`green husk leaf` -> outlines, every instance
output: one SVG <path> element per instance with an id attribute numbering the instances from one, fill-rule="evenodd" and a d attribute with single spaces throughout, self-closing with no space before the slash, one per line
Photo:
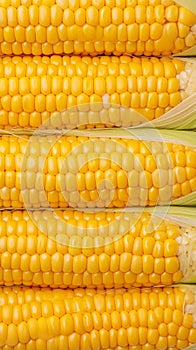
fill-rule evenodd
<path id="1" fill-rule="evenodd" d="M 113 129 L 97 129 L 93 131 L 93 137 L 99 137 L 97 138 L 105 137 L 122 138 L 131 139 L 135 139 L 147 141 L 152 141 L 172 143 L 181 144 L 188 146 L 196 147 L 196 139 L 195 132 L 191 131 L 173 130 L 159 129 L 161 130 L 155 129 L 150 129 L 146 128 L 136 129 L 117 129 L 111 128 Z M 84 136 L 88 137 L 92 137 L 92 130 L 72 130 L 64 134 L 71 135 Z M 56 133 L 56 131 L 53 132 Z"/>
<path id="2" fill-rule="evenodd" d="M 160 135 L 161 133 L 163 140 L 164 138 L 164 142 L 171 142 L 183 144 L 189 146 L 196 147 L 196 136 L 194 132 L 183 131 L 167 130 L 160 130 Z"/>
<path id="3" fill-rule="evenodd" d="M 192 56 L 196 56 L 196 45 L 187 50 L 174 55 L 172 56 L 177 57 L 181 57 Z"/>
<path id="4" fill-rule="evenodd" d="M 185 57 L 189 56 L 191 57 L 196 56 L 196 45 L 191 48 L 181 53 L 176 54 L 172 55 L 175 57 Z"/>
<path id="5" fill-rule="evenodd" d="M 172 200 L 172 205 L 185 206 L 195 207 L 196 205 L 196 191 L 194 192 L 189 194 L 173 201 Z"/>
<path id="6" fill-rule="evenodd" d="M 184 223 L 191 225 L 196 226 L 196 209 L 195 209 L 191 207 L 181 207 L 171 206 L 167 208 L 163 206 L 158 206 L 160 207 L 156 207 L 156 212 L 154 208 L 150 207 L 143 208 L 139 207 L 127 207 L 126 209 L 126 213 L 140 213 L 145 212 L 150 213 L 156 216 L 163 218 L 175 220 L 175 222 L 180 223 Z M 67 208 L 55 208 L 55 212 L 56 211 L 73 211 L 73 210 L 81 212 L 95 213 L 99 212 L 104 209 L 96 208 L 86 208 L 80 209 L 76 208 L 76 209 L 65 207 Z M 103 212 L 114 213 L 121 212 L 125 212 L 125 209 L 119 208 L 108 208 L 103 210 L 105 211 Z M 7 208 L 0 208 L 0 211 L 8 211 L 13 212 L 19 209 Z M 48 208 L 40 208 L 39 211 L 53 211 L 54 209 L 50 207 Z M 29 208 L 28 207 L 28 212 L 35 211 L 37 211 L 37 209 Z M 21 208 L 20 210 L 25 211 L 26 209 Z"/>
<path id="7" fill-rule="evenodd" d="M 186 350 L 195 350 L 196 345 L 194 344 L 185 349 Z"/>
<path id="8" fill-rule="evenodd" d="M 175 2 L 181 6 L 182 6 L 188 9 L 192 12 L 196 14 L 196 2 L 193 0 L 175 0 Z"/>
<path id="9" fill-rule="evenodd" d="M 171 206 L 165 210 L 165 207 L 161 207 L 161 206 L 156 208 L 156 211 L 154 211 L 154 208 L 146 208 L 145 207 L 144 212 L 154 213 L 152 214 L 155 215 L 163 218 L 163 217 L 167 219 L 171 219 L 177 223 L 178 224 L 194 226 L 196 227 L 196 209 L 191 207 L 183 207 Z"/>

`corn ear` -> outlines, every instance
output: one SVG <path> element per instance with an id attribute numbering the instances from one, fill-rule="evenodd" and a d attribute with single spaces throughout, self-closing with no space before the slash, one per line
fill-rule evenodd
<path id="1" fill-rule="evenodd" d="M 42 134 L 38 133 L 31 136 L 1 136 L 0 141 L 0 155 L 1 161 L 0 184 L 0 207 L 27 208 L 64 208 L 68 207 L 77 208 L 121 208 L 133 206 L 142 206 L 169 205 L 175 200 L 179 200 L 178 205 L 186 205 L 190 202 L 194 205 L 196 198 L 196 173 L 195 154 L 196 144 L 194 132 L 147 129 L 128 130 L 120 129 L 107 129 L 103 130 L 95 130 L 92 138 L 92 131 L 77 130 L 55 134 L 50 133 Z"/>
<path id="2" fill-rule="evenodd" d="M 125 56 L 120 57 L 80 58 L 75 56 L 69 57 L 54 56 L 50 57 L 27 57 L 9 57 L 0 58 L 0 129 L 13 129 L 17 128 L 26 129 L 61 129 L 117 127 L 150 127 L 184 129 L 194 129 L 196 125 L 195 119 L 196 101 L 196 59 L 144 58 L 133 58 Z"/>
<path id="3" fill-rule="evenodd" d="M 73 3 L 71 0 L 66 2 L 57 0 L 49 2 L 44 0 L 38 1 L 32 1 L 28 3 L 21 1 L 10 3 L 14 5 L 9 7 L 10 1 L 1 0 L 0 13 L 0 53 L 3 55 L 31 55 L 72 54 L 85 55 L 89 54 L 93 56 L 100 55 L 104 53 L 108 55 L 112 54 L 119 55 L 125 53 L 131 55 L 138 55 L 155 56 L 177 54 L 195 46 L 196 42 L 195 33 L 196 15 L 194 15 L 195 5 L 185 1 L 169 1 L 163 0 L 153 2 L 149 0 L 144 2 L 136 1 L 127 2 L 123 1 L 118 3 L 109 1 L 104 2 L 84 1 Z"/>
<path id="4" fill-rule="evenodd" d="M 9 288 L 1 288 L 0 293 L 0 298 L 2 302 L 0 327 L 1 331 L 0 346 L 4 349 L 14 350 L 18 347 L 22 348 L 64 350 L 88 349 L 92 350 L 99 349 L 137 350 L 145 349 L 159 350 L 166 349 L 187 349 L 190 345 L 195 347 L 196 341 L 195 306 L 196 300 L 194 287 L 180 286 L 171 288 L 112 290 L 107 292 L 78 289 L 74 291 L 51 290 L 47 289 Z"/>
<path id="5" fill-rule="evenodd" d="M 31 211 L 0 211 L 0 285 L 17 285 L 49 287 L 74 288 L 80 287 L 97 288 L 108 288 L 166 286 L 179 282 L 193 283 L 196 279 L 195 273 L 196 267 L 195 263 L 196 241 L 196 223 L 193 209 L 173 208 L 157 208 L 141 210 L 141 208 L 135 208 L 126 210 L 88 211 L 59 210 Z"/>

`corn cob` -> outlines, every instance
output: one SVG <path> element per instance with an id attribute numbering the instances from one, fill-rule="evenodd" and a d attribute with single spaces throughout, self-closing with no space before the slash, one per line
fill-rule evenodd
<path id="1" fill-rule="evenodd" d="M 127 127 L 141 124 L 158 118 L 181 103 L 185 99 L 195 93 L 196 64 L 176 59 L 165 58 L 161 59 L 155 58 L 105 57 L 96 58 L 84 57 L 67 57 L 54 56 L 50 57 L 26 57 L 0 58 L 0 128 L 6 128 L 10 127 L 33 128 L 41 126 L 45 128 L 73 128 L 77 127 L 84 128 L 84 126 L 92 127 L 96 125 L 100 127 L 113 125 Z M 136 115 L 130 112 L 134 110 Z"/>
<path id="2" fill-rule="evenodd" d="M 1 136 L 0 141 L 0 206 L 6 208 L 20 208 L 24 207 L 37 208 L 43 207 L 62 208 L 70 207 L 75 208 L 107 208 L 133 206 L 150 206 L 170 204 L 172 200 L 185 197 L 190 194 L 194 195 L 196 188 L 196 149 L 193 141 L 193 146 L 187 146 L 186 142 L 178 141 L 186 137 L 195 139 L 195 134 L 190 132 L 175 132 L 177 139 L 169 143 L 164 142 L 160 134 L 154 135 L 150 128 L 147 132 L 149 140 L 153 137 L 155 141 L 146 141 L 146 130 L 144 137 L 138 129 L 133 136 L 128 132 L 120 130 L 121 138 L 117 138 L 113 135 L 119 135 L 114 130 L 110 130 L 104 138 L 105 132 L 94 131 L 93 138 L 90 132 L 78 131 L 66 136 L 59 137 L 54 135 L 46 136 Z M 162 131 L 165 141 L 167 137 Z M 156 142 L 156 137 L 159 137 L 159 142 Z"/>
<path id="3" fill-rule="evenodd" d="M 40 289 L 0 288 L 1 315 L 0 330 L 1 335 L 0 342 L 0 350 L 28 349 L 37 350 L 101 350 L 105 349 L 128 350 L 163 350 L 186 349 L 189 345 L 196 344 L 196 321 L 195 307 L 196 303 L 195 288 L 180 287 L 166 288 L 119 290 L 113 290 L 108 292 L 78 289 L 74 291 Z"/>
<path id="4" fill-rule="evenodd" d="M 113 53 L 117 55 L 124 53 L 138 55 L 154 56 L 167 55 L 182 52 L 196 45 L 196 15 L 185 7 L 179 5 L 173 0 L 82 0 L 27 0 L 0 0 L 0 54 L 12 55 L 31 54 L 35 55 L 68 54 L 88 54 L 95 55 L 104 53 L 109 54 Z"/>
<path id="5" fill-rule="evenodd" d="M 165 219 L 160 219 L 155 213 L 141 212 L 135 208 L 133 212 L 82 212 L 69 210 L 52 212 L 48 211 L 35 211 L 30 212 L 22 211 L 0 211 L 0 285 L 10 286 L 15 285 L 35 286 L 57 288 L 75 288 L 79 287 L 98 288 L 120 288 L 162 286 L 185 281 L 193 282 L 195 278 L 196 263 L 195 258 L 196 226 L 188 225 L 183 214 L 179 215 L 183 223 L 174 221 L 173 216 L 167 214 Z M 184 209 L 180 208 L 182 214 Z"/>

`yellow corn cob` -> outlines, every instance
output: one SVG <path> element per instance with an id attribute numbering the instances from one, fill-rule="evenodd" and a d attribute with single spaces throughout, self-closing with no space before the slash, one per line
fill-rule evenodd
<path id="1" fill-rule="evenodd" d="M 172 0 L 79 0 L 27 0 L 0 0 L 0 53 L 8 55 L 15 54 L 15 55 L 26 54 L 41 55 L 62 54 L 89 54 L 93 55 L 105 53 L 109 54 L 113 53 L 119 55 L 123 53 L 139 55 L 156 56 L 182 52 L 196 44 L 195 26 L 196 22 L 196 15 L 186 8 L 178 5 Z"/>
<path id="2" fill-rule="evenodd" d="M 126 127 L 141 124 L 159 117 L 177 105 L 183 100 L 194 93 L 195 89 L 192 85 L 192 79 L 195 85 L 195 69 L 193 64 L 176 59 L 162 58 L 164 59 L 152 58 L 109 57 L 92 58 L 88 57 L 67 57 L 54 56 L 50 57 L 26 57 L 0 58 L 0 128 L 15 127 L 38 127 L 43 123 L 45 128 L 69 128 L 91 126 L 97 125 L 102 127 L 106 125 L 122 126 Z M 135 116 L 131 113 L 130 108 L 139 113 Z M 121 112 L 119 106 L 124 107 Z"/>
<path id="3" fill-rule="evenodd" d="M 166 143 L 160 137 L 160 142 L 138 140 L 136 135 L 129 138 L 120 139 L 113 137 L 96 137 L 96 130 L 93 137 L 77 136 L 67 136 L 57 137 L 53 135 L 28 137 L 29 136 L 1 136 L 0 141 L 0 206 L 6 208 L 11 207 L 18 208 L 25 207 L 38 208 L 42 207 L 63 208 L 70 207 L 89 208 L 104 207 L 149 206 L 169 204 L 172 200 L 180 198 L 196 191 L 196 164 L 195 160 L 196 148 L 176 143 Z M 184 137 L 190 137 L 191 133 L 184 133 Z M 78 131 L 78 135 L 86 134 Z M 181 132 L 178 137 L 183 137 Z M 150 130 L 146 132 L 150 134 Z"/>
<path id="4" fill-rule="evenodd" d="M 194 287 L 180 286 L 171 288 L 140 289 L 101 291 L 79 289 L 72 291 L 41 289 L 0 288 L 1 313 L 0 328 L 0 350 L 14 350 L 18 349 L 31 350 L 101 350 L 105 349 L 126 350 L 166 350 L 185 349 L 190 345 L 196 344 L 196 332 L 195 313 L 196 297 Z"/>
<path id="5" fill-rule="evenodd" d="M 0 211 L 0 285 L 17 285 L 49 287 L 74 288 L 78 287 L 99 288 L 147 287 L 161 285 L 169 285 L 181 281 L 184 277 L 191 282 L 195 280 L 195 251 L 193 245 L 196 239 L 196 227 L 190 227 L 184 223 L 180 224 L 175 223 L 169 218 L 161 220 L 146 211 L 142 214 L 138 211 L 125 213 L 121 212 L 84 212 L 67 210 L 65 211 L 58 211 L 54 214 L 50 211 L 33 211 L 29 213 L 25 211 Z"/>

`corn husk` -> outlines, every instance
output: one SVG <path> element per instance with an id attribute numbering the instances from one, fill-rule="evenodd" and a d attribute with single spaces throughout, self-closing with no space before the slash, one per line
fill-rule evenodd
<path id="1" fill-rule="evenodd" d="M 184 350 L 195 350 L 195 345 L 192 345 L 187 348 Z"/>
<path id="2" fill-rule="evenodd" d="M 191 11 L 196 14 L 196 5 L 195 1 L 189 0 L 175 0 L 176 3 L 180 5 L 185 7 Z"/>

